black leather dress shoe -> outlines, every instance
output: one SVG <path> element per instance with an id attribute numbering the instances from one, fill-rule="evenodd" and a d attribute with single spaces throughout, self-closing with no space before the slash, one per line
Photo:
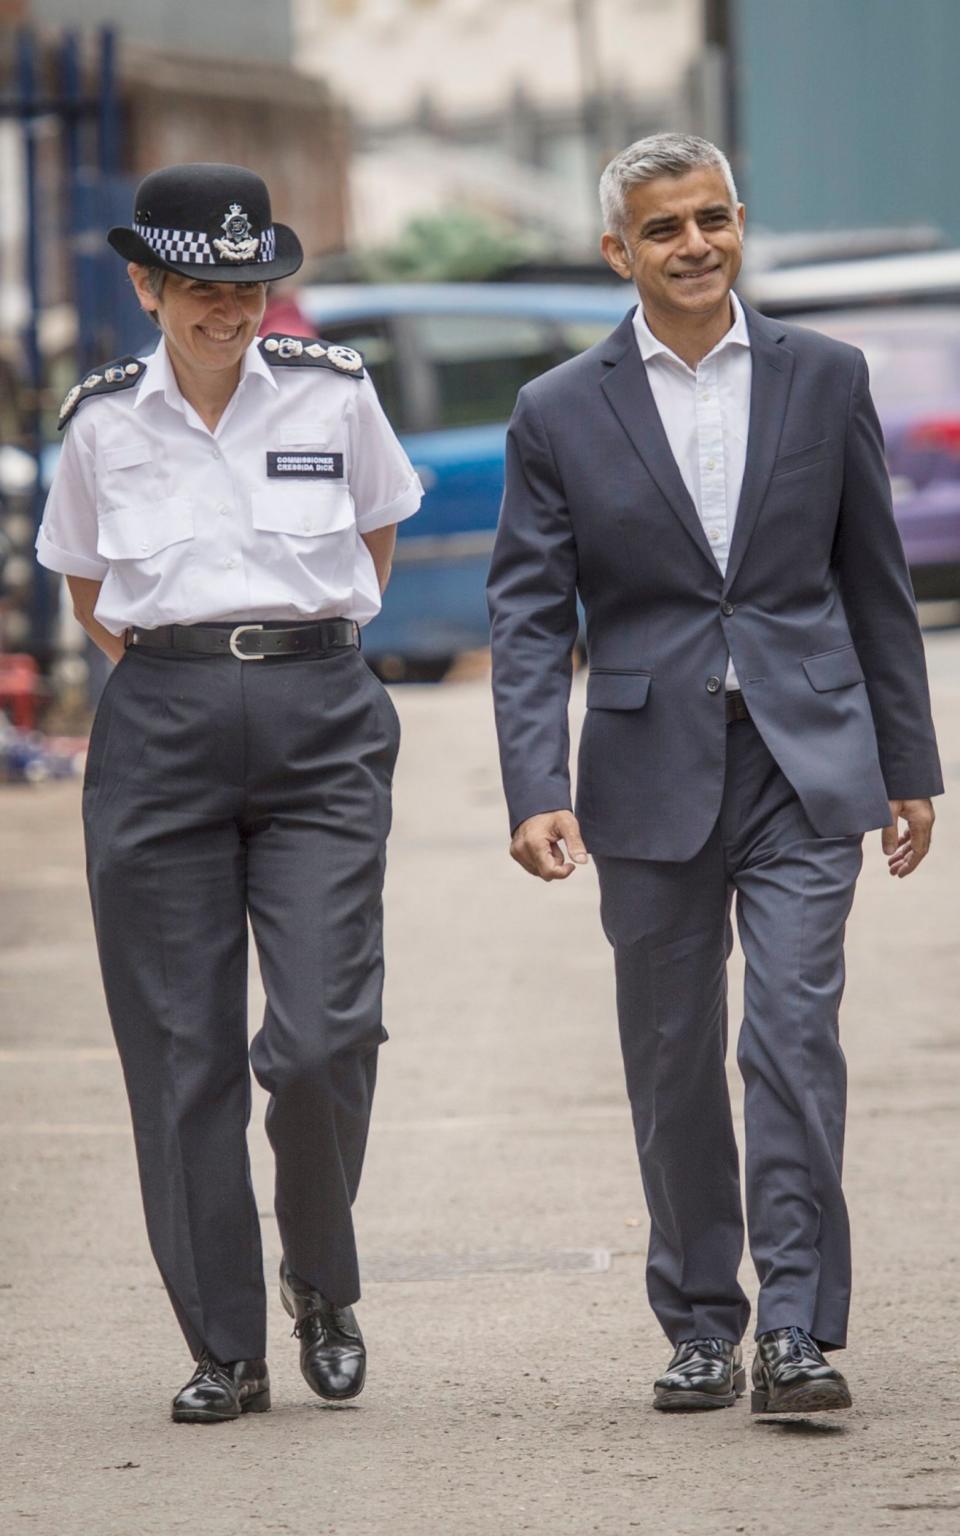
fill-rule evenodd
<path id="1" fill-rule="evenodd" d="M 746 1382 L 741 1346 L 719 1338 L 702 1338 L 680 1342 L 667 1370 L 654 1384 L 654 1408 L 666 1411 L 680 1411 L 730 1406 L 745 1392 Z"/>
<path id="2" fill-rule="evenodd" d="M 806 1413 L 847 1408 L 851 1406 L 851 1395 L 846 1381 L 842 1374 L 829 1364 L 808 1332 L 792 1325 L 758 1335 L 756 1356 L 753 1361 L 751 1407 L 753 1413 Z"/>
<path id="3" fill-rule="evenodd" d="M 280 1295 L 285 1310 L 295 1320 L 294 1335 L 300 1340 L 300 1365 L 303 1376 L 313 1391 L 326 1400 L 341 1401 L 356 1397 L 363 1390 L 366 1367 L 366 1351 L 360 1330 L 351 1307 L 335 1307 L 291 1273 L 283 1262 L 280 1269 Z"/>
<path id="4" fill-rule="evenodd" d="M 204 1350 L 199 1357 L 194 1374 L 172 1401 L 172 1417 L 175 1422 L 218 1422 L 234 1420 L 247 1412 L 267 1412 L 271 1405 L 268 1369 L 265 1359 L 237 1361 L 223 1365 Z"/>

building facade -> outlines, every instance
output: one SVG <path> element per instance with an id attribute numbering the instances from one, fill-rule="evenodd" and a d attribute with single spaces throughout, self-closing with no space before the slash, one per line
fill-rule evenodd
<path id="1" fill-rule="evenodd" d="M 352 237 L 358 244 L 378 244 L 394 236 L 411 214 L 462 206 L 530 228 L 574 256 L 595 249 L 599 223 L 595 186 L 599 170 L 614 151 L 646 132 L 704 122 L 701 82 L 703 0 L 398 0 L 293 0 L 294 57 L 300 69 L 324 76 L 344 102 L 353 124 Z"/>

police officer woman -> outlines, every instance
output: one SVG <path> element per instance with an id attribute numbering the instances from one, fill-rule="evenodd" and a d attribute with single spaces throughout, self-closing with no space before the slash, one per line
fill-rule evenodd
<path id="1" fill-rule="evenodd" d="M 300 1339 L 301 1367 L 310 1386 L 325 1399 L 354 1397 L 364 1386 L 365 1347 L 351 1307 L 360 1294 L 351 1210 L 363 1163 L 382 1025 L 382 887 L 399 721 L 385 691 L 359 655 L 359 627 L 377 614 L 395 543 L 395 524 L 417 511 L 422 488 L 380 407 L 360 356 L 312 339 L 276 335 L 257 341 L 267 281 L 295 272 L 303 260 L 292 230 L 273 222 L 265 183 L 250 171 L 229 165 L 182 165 L 155 172 L 137 190 L 133 227 L 109 235 L 162 334 L 155 353 L 122 358 L 88 375 L 63 402 L 68 430 L 36 546 L 41 563 L 67 577 L 78 619 L 116 665 L 96 712 L 84 786 L 87 867 L 104 988 L 129 1093 L 149 1240 L 197 1370 L 172 1403 L 178 1422 L 234 1419 L 270 1407 L 260 1232 L 248 1163 L 247 919 L 250 918 L 268 1003 L 249 1062 L 268 1094 L 267 1129 L 276 1159 L 276 1212 L 282 1241 L 281 1298 Z"/>

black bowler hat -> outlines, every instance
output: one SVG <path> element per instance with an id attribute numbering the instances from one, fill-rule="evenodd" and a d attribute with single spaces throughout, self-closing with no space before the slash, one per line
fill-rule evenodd
<path id="1" fill-rule="evenodd" d="M 132 228 L 113 227 L 106 236 L 112 248 L 129 261 L 212 282 L 266 281 L 289 276 L 301 267 L 304 252 L 293 229 L 272 221 L 269 193 L 263 180 L 249 169 L 228 164 L 196 163 L 168 167 L 149 174 L 141 183 L 136 193 Z"/>

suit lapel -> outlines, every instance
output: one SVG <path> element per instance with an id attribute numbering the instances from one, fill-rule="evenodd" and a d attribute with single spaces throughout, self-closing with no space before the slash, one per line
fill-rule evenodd
<path id="1" fill-rule="evenodd" d="M 714 570 L 719 570 L 695 506 L 688 492 L 672 452 L 655 403 L 634 333 L 631 311 L 611 335 L 601 355 L 603 361 L 614 365 L 605 369 L 601 385 L 607 398 L 637 453 L 673 511 Z"/>
<path id="2" fill-rule="evenodd" d="M 756 524 L 773 468 L 781 438 L 793 373 L 794 354 L 782 344 L 783 328 L 744 305 L 751 342 L 752 364 L 751 393 L 745 467 L 723 587 L 728 591 L 734 582 Z"/>

